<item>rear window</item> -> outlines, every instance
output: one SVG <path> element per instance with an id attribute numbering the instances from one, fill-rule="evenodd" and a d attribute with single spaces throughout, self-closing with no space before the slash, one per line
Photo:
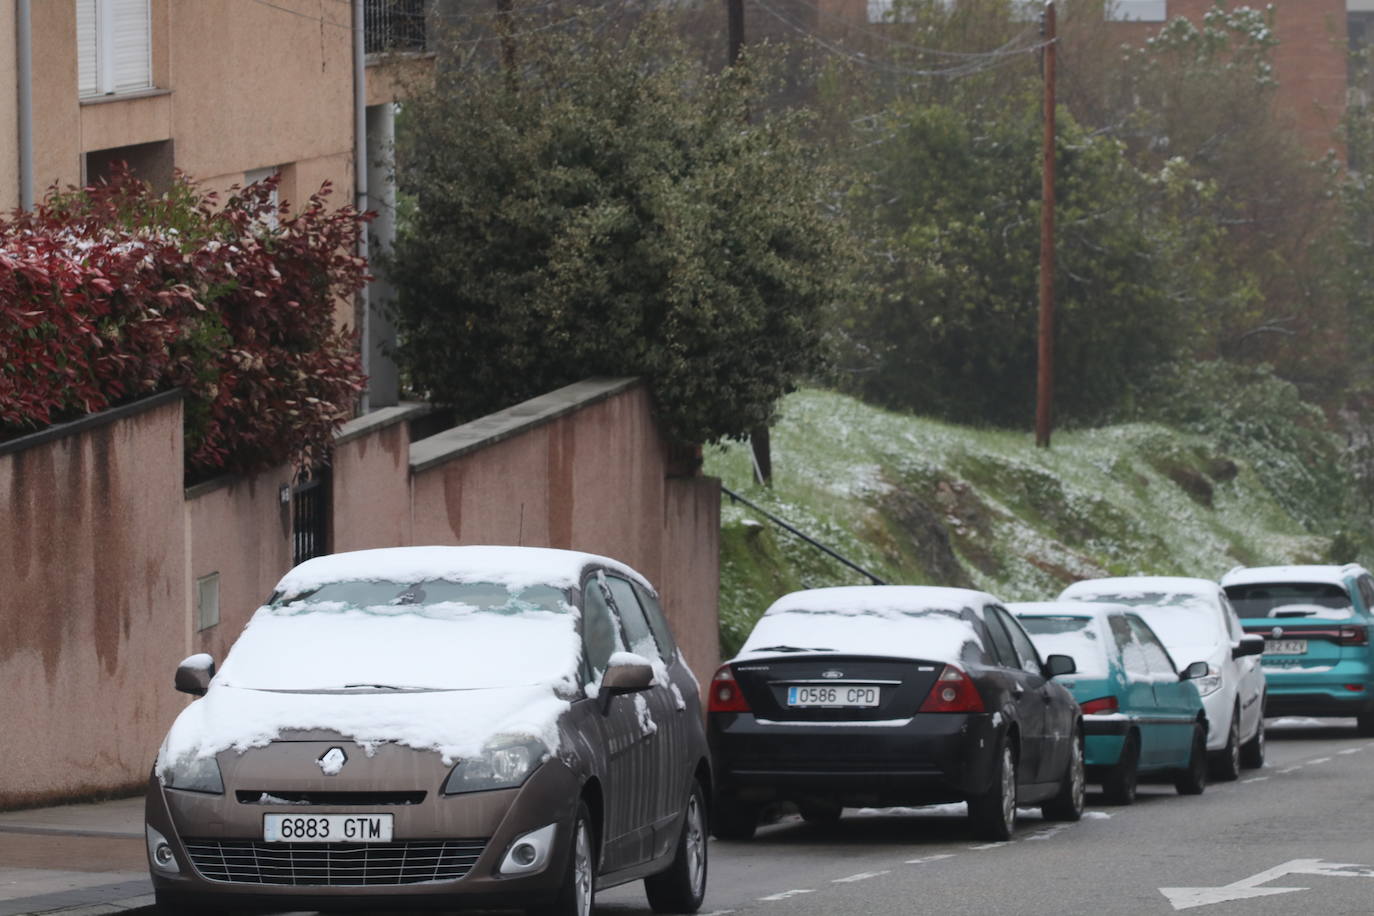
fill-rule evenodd
<path id="1" fill-rule="evenodd" d="M 1019 622 L 1030 635 L 1035 645 L 1043 657 L 1053 654 L 1069 655 L 1075 660 L 1078 675 L 1089 677 L 1107 677 L 1108 671 L 1105 648 L 1092 618 L 1064 616 L 1050 617 L 1020 617 Z"/>
<path id="2" fill-rule="evenodd" d="M 1343 587 L 1329 583 L 1285 583 L 1233 585 L 1226 588 L 1226 592 L 1240 618 L 1296 618 L 1347 619 L 1356 615 L 1350 597 Z"/>

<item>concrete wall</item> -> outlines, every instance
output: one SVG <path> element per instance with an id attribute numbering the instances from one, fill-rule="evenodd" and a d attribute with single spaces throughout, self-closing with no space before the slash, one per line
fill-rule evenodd
<path id="1" fill-rule="evenodd" d="M 292 562 L 292 508 L 280 498 L 294 477 L 289 466 L 182 488 L 181 402 L 174 394 L 162 396 L 0 446 L 0 784 L 0 809 L 132 788 L 144 780 L 163 733 L 188 698 L 172 690 L 172 673 L 182 657 L 203 650 L 222 660 L 244 624 Z M 592 379 L 414 443 L 409 422 L 427 410 L 422 405 L 400 405 L 353 420 L 337 436 L 330 482 L 333 551 L 413 544 L 517 544 L 574 548 L 613 556 L 635 567 L 656 585 L 685 656 L 703 683 L 717 664 L 719 485 L 713 478 L 671 478 L 668 449 L 656 426 L 645 386 L 632 379 Z M 199 628 L 196 582 L 217 574 L 219 623 Z"/>
<path id="2" fill-rule="evenodd" d="M 0 808 L 127 787 L 145 781 L 163 732 L 185 698 L 170 689 L 172 671 L 187 653 L 185 532 L 183 526 L 181 399 L 164 396 L 27 439 L 0 444 L 0 710 Z"/>

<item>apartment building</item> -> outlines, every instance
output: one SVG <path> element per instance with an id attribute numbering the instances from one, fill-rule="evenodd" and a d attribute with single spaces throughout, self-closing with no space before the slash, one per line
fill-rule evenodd
<path id="1" fill-rule="evenodd" d="M 393 135 L 395 97 L 407 78 L 432 65 L 425 45 L 427 0 L 0 0 L 0 84 L 10 88 L 0 93 L 0 209 L 6 212 L 56 187 L 96 181 L 120 160 L 156 187 L 165 185 L 178 169 L 210 189 L 221 190 L 280 174 L 279 196 L 289 204 L 302 201 L 328 181 L 334 186 L 334 204 L 356 203 L 380 213 L 371 235 L 383 245 L 390 238 L 392 202 L 385 164 Z M 395 374 L 374 349 L 387 335 L 384 317 L 374 309 L 367 317 L 342 304 L 340 322 L 367 329 L 372 343 L 373 407 L 394 400 Z M 355 67 L 355 18 L 363 23 L 360 66 Z M 365 139 L 357 131 L 360 100 L 366 126 Z M 363 77 L 361 99 L 355 93 L 358 73 Z"/>

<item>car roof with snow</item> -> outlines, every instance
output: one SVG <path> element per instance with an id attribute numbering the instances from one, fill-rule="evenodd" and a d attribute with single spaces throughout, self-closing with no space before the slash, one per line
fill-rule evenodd
<path id="1" fill-rule="evenodd" d="M 1220 581 L 1223 586 L 1290 582 L 1328 584 L 1343 586 L 1346 578 L 1366 572 L 1362 567 L 1352 564 L 1346 566 L 1328 565 L 1299 565 L 1256 567 L 1238 567 L 1225 574 Z"/>
<path id="2" fill-rule="evenodd" d="M 1066 587 L 1060 594 L 1060 599 L 1091 600 L 1085 596 L 1099 595 L 1108 596 L 1119 601 L 1135 596 L 1157 595 L 1170 596 L 1174 595 L 1209 599 L 1216 599 L 1219 584 L 1212 580 L 1196 577 L 1146 576 L 1127 576 L 1080 580 Z"/>
<path id="3" fill-rule="evenodd" d="M 351 581 L 387 581 L 404 583 L 433 580 L 464 582 L 486 582 L 518 588 L 536 585 L 576 587 L 584 569 L 590 566 L 602 566 L 632 578 L 652 590 L 647 581 L 633 569 L 613 559 L 585 552 L 548 548 L 486 545 L 480 546 L 416 546 L 372 549 L 333 554 L 307 560 L 286 573 L 275 588 L 278 593 L 289 594 L 307 591 L 328 583 Z"/>
<path id="4" fill-rule="evenodd" d="M 1109 602 L 1093 602 L 1080 600 L 1062 601 L 1016 602 L 1007 604 L 1006 608 L 1018 617 L 1029 616 L 1101 617 L 1113 612 L 1132 613 L 1133 609 L 1126 605 Z"/>

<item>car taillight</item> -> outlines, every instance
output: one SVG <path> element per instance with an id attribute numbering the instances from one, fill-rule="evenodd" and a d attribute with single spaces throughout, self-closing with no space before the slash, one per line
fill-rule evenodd
<path id="1" fill-rule="evenodd" d="M 1114 696 L 1107 696 L 1086 701 L 1080 704 L 1083 715 L 1099 715 L 1115 713 L 1119 711 L 1118 699 Z"/>
<path id="2" fill-rule="evenodd" d="M 708 711 L 713 713 L 718 712 L 751 712 L 750 707 L 733 675 L 729 664 L 722 666 L 716 673 L 710 685 L 708 701 Z"/>
<path id="3" fill-rule="evenodd" d="M 954 712 L 969 713 L 984 712 L 984 707 L 981 697 L 971 678 L 956 666 L 946 665 L 936 680 L 919 711 L 923 713 L 936 712 Z"/>
<path id="4" fill-rule="evenodd" d="M 1340 626 L 1337 643 L 1341 645 L 1360 646 L 1365 646 L 1369 644 L 1368 628 L 1361 626 Z"/>

